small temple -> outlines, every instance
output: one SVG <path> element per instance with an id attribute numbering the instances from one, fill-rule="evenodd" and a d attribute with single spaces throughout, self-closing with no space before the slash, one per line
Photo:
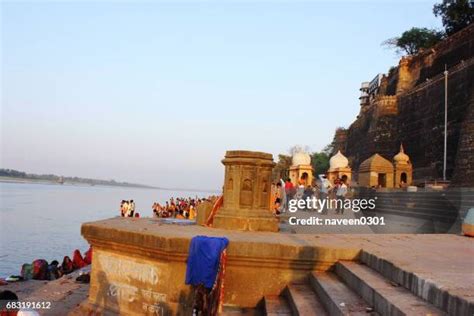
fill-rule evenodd
<path id="1" fill-rule="evenodd" d="M 350 182 L 352 178 L 352 169 L 350 168 L 348 159 L 342 154 L 340 150 L 334 155 L 330 158 L 329 163 L 329 169 L 327 172 L 329 181 L 333 184 L 335 180 L 344 176 L 347 176 L 347 181 Z"/>
<path id="2" fill-rule="evenodd" d="M 403 145 L 401 145 L 399 153 L 393 157 L 393 163 L 377 153 L 362 162 L 359 168 L 358 178 L 359 186 L 366 187 L 397 188 L 408 186 L 412 184 L 412 165 L 409 157 L 404 151 Z"/>
<path id="3" fill-rule="evenodd" d="M 360 186 L 370 187 L 374 187 L 393 188 L 393 176 L 394 170 L 393 166 L 391 162 L 380 155 L 376 153 L 369 158 L 363 161 L 359 167 L 359 172 L 358 181 Z"/>
<path id="4" fill-rule="evenodd" d="M 298 185 L 300 180 L 304 181 L 305 186 L 311 185 L 313 181 L 313 169 L 311 165 L 311 158 L 309 154 L 303 151 L 297 151 L 292 157 L 292 164 L 289 169 L 289 174 L 290 180 L 295 186 Z"/>
<path id="5" fill-rule="evenodd" d="M 406 185 L 411 185 L 412 181 L 413 167 L 409 157 L 404 151 L 403 145 L 401 143 L 400 148 L 400 152 L 393 157 L 394 163 L 394 183 L 395 187 L 402 187 Z"/>

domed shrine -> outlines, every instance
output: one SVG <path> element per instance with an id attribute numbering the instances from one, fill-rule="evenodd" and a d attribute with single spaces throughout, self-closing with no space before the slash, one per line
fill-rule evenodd
<path id="1" fill-rule="evenodd" d="M 342 154 L 340 150 L 335 154 L 335 155 L 330 158 L 329 163 L 328 178 L 331 183 L 334 183 L 334 180 L 338 178 L 342 178 L 343 175 L 347 176 L 348 183 L 349 181 L 350 183 L 352 176 L 352 171 L 350 167 L 349 166 L 349 160 Z"/>
<path id="2" fill-rule="evenodd" d="M 297 151 L 292 157 L 292 164 L 289 170 L 289 176 L 291 181 L 294 185 L 298 185 L 301 178 L 304 182 L 305 186 L 312 184 L 313 178 L 313 170 L 311 164 L 311 158 L 309 154 L 303 151 Z"/>
<path id="3" fill-rule="evenodd" d="M 395 187 L 402 187 L 406 185 L 411 185 L 412 179 L 413 168 L 409 157 L 404 151 L 403 145 L 400 145 L 400 152 L 393 157 L 394 163 L 394 183 Z"/>
<path id="4" fill-rule="evenodd" d="M 359 168 L 358 181 L 360 186 L 390 188 L 398 188 L 411 185 L 412 181 L 412 165 L 409 156 L 405 153 L 402 144 L 400 150 L 393 158 L 393 163 L 388 160 L 377 153 L 370 157 L 360 164 Z"/>
<path id="5" fill-rule="evenodd" d="M 376 153 L 369 158 L 362 162 L 359 167 L 358 180 L 360 186 L 373 187 L 393 188 L 393 178 L 394 168 L 391 162 L 380 155 Z"/>

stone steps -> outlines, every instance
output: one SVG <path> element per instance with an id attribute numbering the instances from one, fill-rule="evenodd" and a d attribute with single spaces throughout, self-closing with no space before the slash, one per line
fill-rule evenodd
<path id="1" fill-rule="evenodd" d="M 388 262 L 382 263 L 369 254 L 362 252 L 361 259 L 370 265 L 351 261 L 339 261 L 335 266 L 333 272 L 312 272 L 306 283 L 289 284 L 283 291 L 280 296 L 268 296 L 263 298 L 263 315 L 278 316 L 348 315 L 354 316 L 367 315 L 387 315 L 391 316 L 408 315 L 472 315 L 472 306 L 459 301 L 458 297 L 452 298 L 446 297 L 446 292 L 443 297 L 444 301 L 436 300 L 437 294 L 435 288 L 430 288 L 430 297 L 436 301 L 425 300 L 422 293 L 413 292 L 404 286 L 420 287 L 420 284 L 412 281 L 416 278 L 404 275 Z M 414 284 L 405 284 L 392 279 L 392 275 L 402 276 L 404 280 L 411 280 Z M 449 302 L 449 310 L 444 306 L 437 306 L 443 303 Z"/>
<path id="2" fill-rule="evenodd" d="M 470 316 L 474 315 L 474 300 L 464 296 L 458 296 L 443 289 L 443 287 L 436 284 L 430 280 L 424 279 L 412 272 L 407 271 L 400 268 L 388 261 L 378 257 L 377 255 L 362 251 L 360 259 L 366 266 L 376 271 L 389 280 L 402 286 L 416 296 L 420 297 L 437 307 L 451 315 L 463 315 Z"/>
<path id="3" fill-rule="evenodd" d="M 393 201 L 388 199 L 384 200 L 379 199 L 375 202 L 376 206 L 383 205 L 394 205 L 406 207 L 415 208 L 419 207 L 424 208 L 446 209 L 451 210 L 457 210 L 459 203 L 454 203 L 444 202 L 442 203 L 438 201 L 411 201 L 397 200 L 393 200 Z"/>
<path id="4" fill-rule="evenodd" d="M 391 282 L 380 274 L 364 265 L 354 262 L 338 262 L 336 265 L 336 272 L 352 290 L 362 296 L 365 301 L 373 307 L 375 311 L 383 315 L 446 315 L 446 313 L 420 298 L 412 294 L 411 292 L 395 283 Z"/>
<path id="5" fill-rule="evenodd" d="M 251 308 L 242 308 L 231 306 L 227 306 L 223 305 L 222 312 L 218 315 L 225 316 L 259 316 L 263 314 L 257 309 Z"/>
<path id="6" fill-rule="evenodd" d="M 376 211 L 381 212 L 385 210 L 395 210 L 400 212 L 404 212 L 408 214 L 414 214 L 427 215 L 434 216 L 438 218 L 444 218 L 448 219 L 451 218 L 455 218 L 459 216 L 461 212 L 459 210 L 449 209 L 439 209 L 419 207 L 411 207 L 392 205 L 377 206 Z"/>
<path id="7" fill-rule="evenodd" d="M 292 315 L 297 316 L 308 316 L 306 315 L 324 316 L 328 315 L 317 297 L 315 293 L 309 284 L 291 284 L 286 287 L 284 293 L 284 297 L 288 300 Z"/>
<path id="8" fill-rule="evenodd" d="M 264 314 L 270 316 L 290 316 L 292 315 L 290 307 L 287 301 L 284 297 L 280 296 L 268 296 L 264 297 Z"/>
<path id="9" fill-rule="evenodd" d="M 380 216 L 384 214 L 384 213 L 397 215 L 407 217 L 414 217 L 431 221 L 432 220 L 443 221 L 449 223 L 454 221 L 458 217 L 457 214 L 451 215 L 446 215 L 433 213 L 429 213 L 429 212 L 416 209 L 404 210 L 400 209 L 396 209 L 392 207 L 390 208 L 378 208 L 374 211 L 367 212 L 367 214 L 371 214 Z"/>
<path id="10" fill-rule="evenodd" d="M 330 272 L 313 272 L 310 277 L 310 281 L 312 286 L 329 315 L 351 315 L 355 316 L 362 315 L 366 316 L 372 309 L 363 299 L 352 291 L 334 274 Z"/>

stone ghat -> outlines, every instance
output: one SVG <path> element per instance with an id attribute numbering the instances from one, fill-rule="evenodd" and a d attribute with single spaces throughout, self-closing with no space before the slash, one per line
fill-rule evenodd
<path id="1" fill-rule="evenodd" d="M 434 297 L 448 296 L 450 302 L 457 302 L 469 310 L 474 305 L 468 294 L 474 292 L 474 283 L 471 262 L 474 251 L 473 239 L 452 235 L 373 235 L 326 234 L 314 235 L 261 232 L 240 232 L 192 226 L 166 225 L 155 219 L 114 218 L 82 225 L 82 234 L 91 244 L 94 250 L 89 298 L 82 308 L 87 311 L 136 315 L 147 314 L 190 314 L 192 296 L 189 286 L 184 285 L 187 253 L 191 238 L 197 235 L 225 236 L 230 240 L 226 272 L 224 305 L 255 308 L 263 298 L 278 295 L 290 284 L 306 280 L 313 271 L 329 271 L 338 261 L 363 259 L 360 254 L 372 255 L 395 265 L 398 269 L 417 276 L 417 282 L 429 281 L 429 293 L 444 293 Z M 435 304 L 446 311 L 448 306 Z M 409 287 L 417 287 L 410 283 Z"/>
<path id="2" fill-rule="evenodd" d="M 198 226 L 184 226 L 163 224 L 157 219 L 115 218 L 82 225 L 82 234 L 92 246 L 94 251 L 89 302 L 95 308 L 104 308 L 111 311 L 130 313 L 139 310 L 145 313 L 153 313 L 158 301 L 161 311 L 174 313 L 189 312 L 192 299 L 189 287 L 184 284 L 188 250 L 191 238 L 198 235 L 217 236 L 226 236 L 230 241 L 227 263 L 225 283 L 225 303 L 245 307 L 254 307 L 264 295 L 276 295 L 290 282 L 304 279 L 310 271 L 316 270 L 323 271 L 327 270 L 339 260 L 353 260 L 358 256 L 360 249 L 346 246 L 342 244 L 336 247 L 322 247 L 311 244 L 312 237 L 275 233 L 253 232 L 241 232 L 206 228 Z"/>
<path id="3" fill-rule="evenodd" d="M 409 192 L 398 190 L 384 190 L 376 191 L 369 189 L 359 188 L 356 194 L 358 198 L 368 199 L 377 197 L 375 210 L 367 210 L 363 211 L 364 215 L 369 216 L 385 216 L 389 214 L 396 215 L 406 219 L 409 222 L 416 219 L 423 220 L 425 225 L 420 226 L 419 229 L 411 231 L 414 233 L 460 233 L 462 220 L 464 219 L 469 208 L 474 207 L 474 189 L 468 188 L 453 188 L 443 191 L 429 191 Z M 390 227 L 393 229 L 385 232 L 388 228 L 377 227 L 375 231 L 384 233 L 388 232 L 393 233 L 401 233 L 396 227 Z"/>

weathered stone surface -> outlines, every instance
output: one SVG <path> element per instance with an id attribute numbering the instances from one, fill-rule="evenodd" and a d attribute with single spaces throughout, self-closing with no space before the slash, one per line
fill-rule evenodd
<path id="1" fill-rule="evenodd" d="M 390 283 L 391 279 L 386 279 L 380 274 L 364 265 L 354 262 L 345 262 L 341 261 L 336 264 L 336 274 L 343 279 L 346 284 L 362 297 L 381 315 L 446 315 L 446 313 L 425 301 L 421 298 L 414 295 L 402 287 Z"/>
<path id="2" fill-rule="evenodd" d="M 451 235 L 323 235 L 287 234 L 264 232 L 240 232 L 196 226 L 182 226 L 162 224 L 158 219 L 136 218 L 115 218 L 82 225 L 82 234 L 94 249 L 89 300 L 86 309 L 97 311 L 110 311 L 130 315 L 152 314 L 156 309 L 169 314 L 189 314 L 191 299 L 189 286 L 184 285 L 186 261 L 190 241 L 195 235 L 224 236 L 230 240 L 226 273 L 224 303 L 244 307 L 254 307 L 264 296 L 279 295 L 288 283 L 301 281 L 312 271 L 326 271 L 339 260 L 356 260 L 362 250 L 388 262 L 393 262 L 399 269 L 416 275 L 419 282 L 428 280 L 454 297 L 464 297 L 465 301 L 473 302 L 469 295 L 474 291 L 471 259 L 474 254 L 474 241 L 470 238 Z"/>
<path id="3" fill-rule="evenodd" d="M 82 234 L 94 249 L 89 300 L 90 309 L 103 309 L 126 314 L 152 314 L 154 310 L 175 314 L 181 312 L 189 312 L 191 301 L 189 286 L 184 284 L 187 254 L 191 238 L 198 235 L 225 236 L 230 240 L 225 281 L 225 303 L 246 307 L 255 307 L 260 299 L 265 295 L 277 295 L 289 282 L 302 279 L 312 270 L 326 270 L 339 259 L 351 260 L 357 257 L 359 250 L 344 246 L 333 248 L 311 246 L 306 239 L 287 234 L 256 232 L 239 232 L 227 230 L 206 228 L 199 226 L 183 226 L 162 224 L 158 219 L 116 218 L 82 225 Z"/>
<path id="4" fill-rule="evenodd" d="M 275 218 L 270 210 L 271 182 L 272 170 L 275 164 L 272 155 L 267 153 L 248 151 L 227 151 L 225 158 L 222 162 L 225 166 L 224 195 L 224 203 L 222 208 L 218 212 L 214 219 L 213 227 L 219 228 L 237 230 L 262 231 L 278 231 L 278 219 Z"/>
<path id="5" fill-rule="evenodd" d="M 325 308 L 329 313 L 329 315 L 367 315 L 367 309 L 371 307 L 366 303 L 363 300 L 360 296 L 352 291 L 332 272 L 313 272 L 310 277 L 311 284 L 314 290 L 317 294 Z"/>
<path id="6" fill-rule="evenodd" d="M 471 95 L 469 101 L 467 113 L 462 123 L 458 147 L 458 152 L 456 156 L 455 169 L 453 177 L 453 185 L 457 186 L 461 186 L 464 184 L 468 184 L 473 183 L 474 175 L 474 87 L 472 81 L 470 91 Z M 474 80 L 472 76 L 470 80 Z"/>
<path id="7" fill-rule="evenodd" d="M 198 205 L 197 210 L 197 215 L 196 220 L 197 224 L 201 225 L 205 225 L 208 218 L 212 210 L 213 204 L 210 202 L 206 201 Z"/>

